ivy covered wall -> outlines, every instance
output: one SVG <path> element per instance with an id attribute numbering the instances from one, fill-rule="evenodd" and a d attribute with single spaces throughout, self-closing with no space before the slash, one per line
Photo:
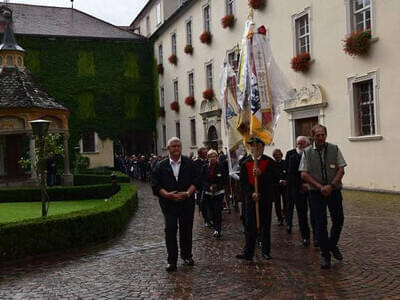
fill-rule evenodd
<path id="1" fill-rule="evenodd" d="M 50 95 L 70 109 L 72 113 L 69 119 L 70 133 L 70 144 L 72 148 L 77 145 L 83 131 L 88 130 L 95 130 L 102 139 L 109 138 L 115 141 L 119 140 L 123 142 L 124 136 L 130 135 L 129 139 L 132 143 L 132 136 L 136 131 L 141 136 L 149 136 L 151 143 L 156 121 L 156 94 L 152 45 L 146 42 L 103 40 L 84 40 L 36 38 L 31 37 L 17 36 L 17 41 L 27 52 L 25 64 L 36 80 Z"/>

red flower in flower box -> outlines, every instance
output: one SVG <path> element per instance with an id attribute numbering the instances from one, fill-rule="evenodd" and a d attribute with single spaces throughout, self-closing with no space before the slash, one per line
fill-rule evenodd
<path id="1" fill-rule="evenodd" d="M 207 90 L 203 91 L 203 98 L 209 100 L 213 99 L 214 95 L 215 95 L 213 89 L 205 89 Z"/>
<path id="2" fill-rule="evenodd" d="M 265 7 L 265 0 L 249 0 L 248 2 L 250 7 L 252 7 L 254 9 L 261 9 Z"/>
<path id="3" fill-rule="evenodd" d="M 348 54 L 352 56 L 366 55 L 367 54 L 370 47 L 371 35 L 371 31 L 369 30 L 365 30 L 367 31 L 358 31 L 353 33 L 344 40 L 344 51 Z"/>
<path id="4" fill-rule="evenodd" d="M 301 53 L 292 58 L 291 62 L 291 66 L 294 71 L 299 72 L 307 72 L 309 68 L 311 58 L 309 53 L 307 52 L 303 52 L 305 53 Z"/>
<path id="5" fill-rule="evenodd" d="M 211 32 L 207 31 L 203 32 L 200 36 L 200 40 L 202 43 L 211 44 L 212 39 L 212 35 Z"/>
<path id="6" fill-rule="evenodd" d="M 171 54 L 173 55 L 170 55 L 168 59 L 170 63 L 176 65 L 177 63 L 177 56 L 175 54 Z"/>
<path id="7" fill-rule="evenodd" d="M 195 102 L 195 100 L 193 96 L 189 96 L 185 98 L 185 104 L 189 106 L 194 106 Z"/>
<path id="8" fill-rule="evenodd" d="M 163 74 L 164 70 L 163 65 L 162 64 L 158 64 L 156 68 L 157 73 L 159 74 Z"/>
<path id="9" fill-rule="evenodd" d="M 164 107 L 160 107 L 159 112 L 159 116 L 161 117 L 165 117 L 165 108 Z"/>
<path id="10" fill-rule="evenodd" d="M 193 52 L 193 46 L 188 44 L 188 45 L 185 46 L 184 51 L 186 54 L 190 54 L 190 56 Z"/>
<path id="11" fill-rule="evenodd" d="M 176 101 L 172 101 L 174 102 L 171 102 L 170 106 L 171 110 L 176 111 L 174 112 L 179 112 L 179 103 Z"/>
<path id="12" fill-rule="evenodd" d="M 229 14 L 225 16 L 221 19 L 221 23 L 223 28 L 228 28 L 226 27 L 232 28 L 235 22 L 235 18 L 234 15 L 230 14 Z"/>

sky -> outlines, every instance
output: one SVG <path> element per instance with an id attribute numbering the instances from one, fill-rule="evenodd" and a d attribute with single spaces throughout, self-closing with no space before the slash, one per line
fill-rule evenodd
<path id="1" fill-rule="evenodd" d="M 130 24 L 138 14 L 148 1 L 149 0 L 74 0 L 73 4 L 75 8 L 112 24 L 120 26 L 126 26 Z M 8 0 L 9 3 L 19 3 L 50 6 L 67 7 L 71 7 L 71 0 Z M 0 6 L 3 2 L 7 2 L 4 0 L 0 0 Z"/>

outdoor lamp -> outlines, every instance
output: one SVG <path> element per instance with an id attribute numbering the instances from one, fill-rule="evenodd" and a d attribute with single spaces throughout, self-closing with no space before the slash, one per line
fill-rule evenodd
<path id="1" fill-rule="evenodd" d="M 51 122 L 46 120 L 39 119 L 37 120 L 29 121 L 29 122 L 31 125 L 33 132 L 33 134 L 38 136 L 41 137 L 45 136 L 48 132 L 49 126 Z"/>

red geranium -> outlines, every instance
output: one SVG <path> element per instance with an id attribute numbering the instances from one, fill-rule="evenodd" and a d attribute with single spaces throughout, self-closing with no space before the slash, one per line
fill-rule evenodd
<path id="1" fill-rule="evenodd" d="M 157 73 L 159 74 L 163 74 L 164 70 L 163 65 L 162 64 L 158 64 L 156 68 Z"/>
<path id="2" fill-rule="evenodd" d="M 185 98 L 185 104 L 189 106 L 194 106 L 195 102 L 195 100 L 193 96 L 189 96 Z"/>
<path id="3" fill-rule="evenodd" d="M 206 89 L 203 93 L 203 98 L 209 100 L 213 99 L 214 95 L 215 95 L 213 89 Z"/>
<path id="4" fill-rule="evenodd" d="M 352 56 L 354 55 L 358 56 L 367 54 L 368 51 L 370 47 L 371 33 L 370 29 L 365 31 L 358 31 L 353 33 L 344 40 L 344 51 L 348 54 Z"/>
<path id="5" fill-rule="evenodd" d="M 170 63 L 176 65 L 177 63 L 177 56 L 175 54 L 171 54 L 173 55 L 170 55 L 168 59 Z"/>
<path id="6" fill-rule="evenodd" d="M 291 66 L 294 71 L 299 72 L 307 72 L 309 68 L 311 58 L 309 53 L 307 52 L 303 53 L 301 53 L 292 58 L 291 62 Z"/>
<path id="7" fill-rule="evenodd" d="M 161 117 L 165 117 L 165 108 L 164 107 L 160 107 L 159 112 L 159 116 Z"/>
<path id="8" fill-rule="evenodd" d="M 170 106 L 171 110 L 176 111 L 174 112 L 179 112 L 179 103 L 176 101 L 172 101 L 174 102 L 171 102 Z"/>
<path id="9" fill-rule="evenodd" d="M 249 0 L 248 2 L 250 7 L 252 7 L 254 9 L 260 9 L 264 8 L 265 4 L 265 0 Z"/>
<path id="10" fill-rule="evenodd" d="M 234 15 L 230 14 L 229 14 L 225 16 L 221 19 L 221 23 L 223 27 L 224 28 L 228 28 L 226 27 L 232 28 L 234 24 L 235 20 L 235 19 Z"/>
<path id="11" fill-rule="evenodd" d="M 210 44 L 212 40 L 212 36 L 211 32 L 207 31 L 203 32 L 200 36 L 200 41 L 203 43 Z"/>
<path id="12" fill-rule="evenodd" d="M 184 52 L 187 54 L 192 54 L 193 52 L 193 46 L 191 45 L 186 45 L 184 49 Z"/>

